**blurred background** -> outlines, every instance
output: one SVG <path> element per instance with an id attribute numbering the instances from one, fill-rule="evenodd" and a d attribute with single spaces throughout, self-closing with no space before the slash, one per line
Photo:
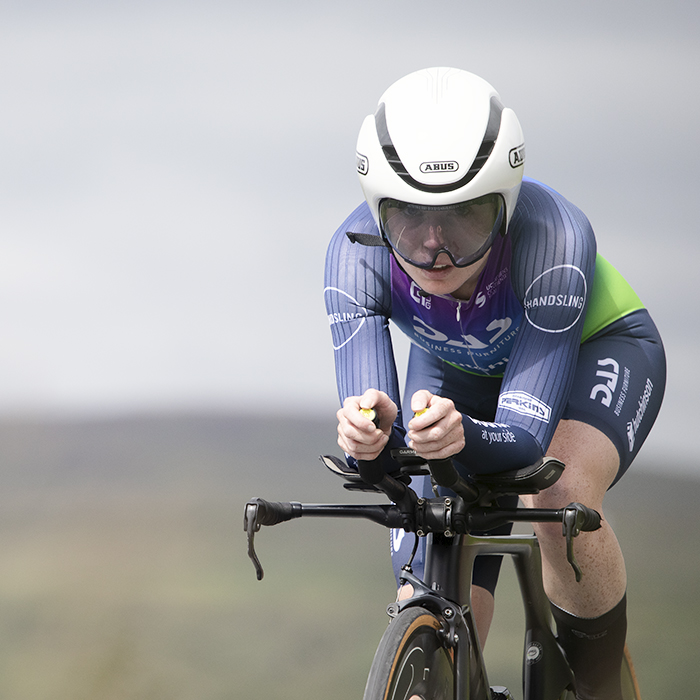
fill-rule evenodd
<path id="1" fill-rule="evenodd" d="M 694 219 L 698 185 L 700 94 L 699 6 L 679 0 L 566 4 L 545 0 L 491 4 L 451 0 L 355 3 L 175 1 L 2 0 L 0 9 L 0 500 L 0 696 L 22 700 L 93 698 L 361 697 L 365 672 L 385 622 L 383 611 L 393 591 L 384 535 L 370 526 L 297 523 L 261 534 L 259 548 L 269 576 L 259 585 L 247 561 L 241 524 L 243 502 L 253 495 L 293 500 L 341 500 L 340 486 L 320 471 L 315 455 L 334 448 L 335 385 L 332 352 L 322 296 L 325 247 L 334 230 L 362 199 L 353 161 L 357 130 L 388 84 L 411 71 L 431 65 L 455 65 L 491 81 L 522 122 L 527 144 L 526 174 L 549 184 L 583 209 L 594 224 L 601 253 L 625 275 L 650 310 L 665 340 L 670 368 L 664 408 L 634 470 L 611 494 L 611 513 L 630 565 L 630 638 L 646 698 L 688 694 L 697 642 L 699 575 L 693 555 L 700 531 L 693 507 L 700 492 L 700 471 L 693 441 L 700 376 L 692 360 L 699 337 L 694 283 L 700 248 Z M 490 644 L 498 674 L 518 676 L 503 658 L 521 654 L 511 623 L 517 612 L 506 570 L 499 599 L 504 632 Z"/>

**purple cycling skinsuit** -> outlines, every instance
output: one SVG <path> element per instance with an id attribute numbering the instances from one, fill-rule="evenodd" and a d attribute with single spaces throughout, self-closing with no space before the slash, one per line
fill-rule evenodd
<path id="1" fill-rule="evenodd" d="M 403 270 L 400 261 L 383 245 L 367 204 L 360 205 L 335 232 L 327 253 L 324 294 L 335 353 L 337 385 L 341 401 L 372 388 L 385 391 L 398 406 L 402 406 L 389 328 L 389 319 L 411 340 L 404 410 L 399 412 L 389 443 L 381 455 L 386 471 L 396 470 L 389 449 L 406 444 L 404 419 L 413 393 L 421 388 L 451 399 L 462 414 L 466 446 L 455 458 L 456 467 L 466 473 L 509 470 L 535 463 L 545 453 L 560 419 L 572 419 L 592 425 L 610 438 L 620 455 L 619 479 L 637 454 L 660 409 L 665 383 L 665 358 L 661 339 L 645 307 L 623 278 L 597 251 L 594 234 L 586 215 L 550 187 L 525 178 L 506 234 L 497 237 L 469 301 L 424 293 Z M 413 544 L 396 531 L 392 536 L 392 558 L 396 573 L 408 557 L 403 549 Z M 425 495 L 431 495 L 428 478 L 413 484 Z M 486 588 L 493 589 L 492 574 L 484 574 Z M 367 245 L 368 236 L 376 236 L 378 245 Z M 420 576 L 422 552 L 414 567 Z M 359 233 L 363 243 L 351 241 Z"/>

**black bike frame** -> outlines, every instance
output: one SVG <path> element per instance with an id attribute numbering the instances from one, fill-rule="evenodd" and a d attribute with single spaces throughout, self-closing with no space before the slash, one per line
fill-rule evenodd
<path id="1" fill-rule="evenodd" d="M 481 536 L 463 535 L 447 538 L 441 535 L 428 535 L 425 559 L 425 574 L 423 582 L 409 573 L 404 573 L 404 580 L 414 586 L 415 596 L 389 607 L 389 613 L 394 616 L 401 610 L 411 607 L 423 607 L 438 614 L 446 622 L 445 645 L 455 649 L 455 673 L 454 694 L 455 700 L 487 700 L 489 683 L 470 599 L 471 579 L 475 557 L 482 555 L 511 555 L 519 582 L 525 613 L 525 645 L 523 661 L 523 686 L 524 700 L 556 700 L 573 681 L 573 675 L 556 640 L 551 627 L 550 605 L 543 589 L 539 543 L 534 535 Z M 454 601 L 463 602 L 466 598 L 466 605 L 455 606 Z M 465 681 L 472 678 L 470 686 Z"/>
<path id="2" fill-rule="evenodd" d="M 409 569 L 403 571 L 403 579 L 413 585 L 415 593 L 412 597 L 389 606 L 388 613 L 394 616 L 407 607 L 422 607 L 434 613 L 445 624 L 439 634 L 443 645 L 454 652 L 454 684 L 455 700 L 490 700 L 488 680 L 471 603 L 471 583 L 474 561 L 480 555 L 510 555 L 513 559 L 519 581 L 525 612 L 525 648 L 523 660 L 523 700 L 557 700 L 573 681 L 573 675 L 552 631 L 550 605 L 543 588 L 540 549 L 535 535 L 482 536 L 454 534 L 447 521 L 453 505 L 448 498 L 418 499 L 414 506 L 420 507 L 420 519 L 428 528 L 424 581 L 419 580 Z M 279 503 L 273 504 L 255 498 L 246 505 L 244 527 L 248 534 L 248 550 L 259 579 L 264 575 L 254 548 L 254 535 L 262 525 L 271 525 L 302 516 L 368 519 L 389 528 L 403 528 L 405 514 L 395 504 L 368 505 Z M 563 524 L 571 564 L 579 578 L 580 571 L 573 557 L 572 540 L 582 527 L 590 531 L 599 527 L 599 516 L 594 513 L 596 522 L 583 525 L 587 509 L 579 504 L 571 504 L 562 510 L 478 508 L 469 511 L 474 531 L 488 531 L 506 522 L 559 522 Z"/>

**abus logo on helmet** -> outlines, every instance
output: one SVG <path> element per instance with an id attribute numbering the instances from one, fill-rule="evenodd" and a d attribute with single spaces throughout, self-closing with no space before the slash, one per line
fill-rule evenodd
<path id="1" fill-rule="evenodd" d="M 368 175 L 369 165 L 368 158 L 356 152 L 356 165 L 358 173 L 362 175 Z"/>
<path id="2" fill-rule="evenodd" d="M 509 151 L 509 162 L 512 168 L 516 168 L 524 164 L 525 158 L 525 147 L 523 143 L 519 146 L 514 148 Z"/>
<path id="3" fill-rule="evenodd" d="M 456 172 L 459 168 L 459 164 L 455 161 L 440 161 L 438 162 L 425 162 L 420 165 L 420 173 L 426 173 Z"/>

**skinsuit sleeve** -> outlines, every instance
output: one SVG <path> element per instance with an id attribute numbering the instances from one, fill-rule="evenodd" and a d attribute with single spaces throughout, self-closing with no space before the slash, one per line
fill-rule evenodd
<path id="1" fill-rule="evenodd" d="M 384 391 L 400 407 L 400 396 L 389 326 L 391 307 L 390 259 L 388 250 L 384 246 L 374 247 L 351 242 L 345 232 L 368 233 L 377 232 L 367 205 L 363 204 L 354 211 L 332 237 L 326 256 L 324 295 L 335 355 L 336 378 L 341 404 L 347 396 L 357 396 L 372 388 Z M 392 471 L 397 468 L 390 457 L 390 448 L 405 446 L 405 435 L 400 410 L 389 442 L 382 455 L 385 470 Z M 347 458 L 350 464 L 354 463 L 353 458 Z"/>
<path id="2" fill-rule="evenodd" d="M 463 422 L 467 445 L 457 459 L 469 469 L 478 464 L 495 465 L 501 470 L 526 466 L 545 454 L 568 400 L 578 356 L 589 293 L 592 287 L 596 252 L 595 238 L 589 222 L 580 210 L 555 192 L 538 183 L 525 181 L 508 232 L 513 250 L 511 276 L 512 287 L 524 310 L 517 337 L 504 374 L 494 424 L 477 423 L 466 416 Z"/>

